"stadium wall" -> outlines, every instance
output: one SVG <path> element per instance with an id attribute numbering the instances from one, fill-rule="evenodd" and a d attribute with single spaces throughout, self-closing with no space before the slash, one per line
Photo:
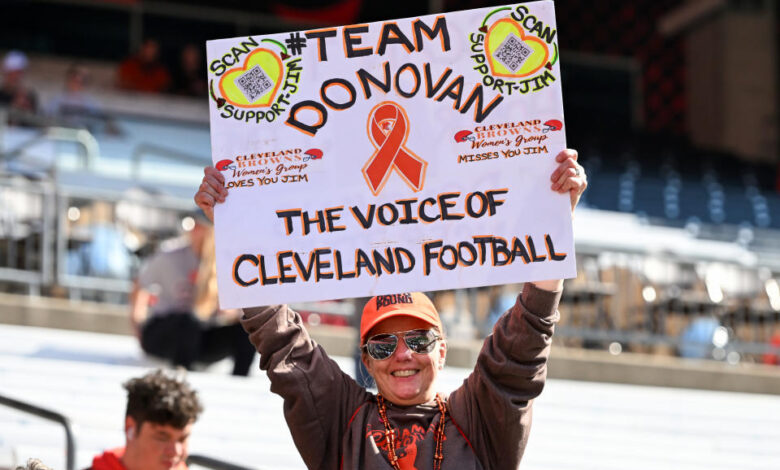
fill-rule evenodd
<path id="1" fill-rule="evenodd" d="M 754 364 L 740 364 L 736 366 L 720 362 L 683 360 L 675 357 L 626 353 L 616 356 L 607 352 L 555 347 L 549 366 L 549 378 L 654 386 L 768 394 L 780 395 L 780 374 L 777 367 Z M 127 307 L 85 302 L 73 303 L 67 300 L 6 294 L 0 294 L 0 323 L 118 334 L 132 334 L 128 317 Z M 352 328 L 324 326 L 308 326 L 313 338 L 334 356 L 352 356 L 356 347 L 356 334 Z M 480 340 L 462 341 L 450 340 L 448 346 L 448 364 L 458 367 L 472 368 L 483 344 Z"/>

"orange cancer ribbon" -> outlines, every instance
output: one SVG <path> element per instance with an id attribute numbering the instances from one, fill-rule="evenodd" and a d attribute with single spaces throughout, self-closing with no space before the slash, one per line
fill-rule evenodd
<path id="1" fill-rule="evenodd" d="M 369 115 L 368 124 L 368 135 L 376 150 L 362 169 L 365 178 L 374 195 L 378 195 L 390 174 L 391 169 L 395 169 L 404 180 L 415 192 L 422 189 L 425 177 L 425 171 L 428 163 L 413 153 L 405 146 L 409 130 L 409 121 L 404 109 L 395 103 L 387 101 L 376 106 Z"/>

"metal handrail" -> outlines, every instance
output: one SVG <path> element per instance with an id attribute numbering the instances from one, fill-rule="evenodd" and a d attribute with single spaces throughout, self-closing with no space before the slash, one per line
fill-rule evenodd
<path id="1" fill-rule="evenodd" d="M 5 160 L 9 161 L 18 158 L 25 149 L 42 141 L 51 140 L 58 141 L 71 142 L 79 144 L 84 148 L 83 165 L 84 169 L 92 169 L 100 153 L 98 143 L 94 136 L 87 130 L 83 129 L 76 129 L 60 127 L 51 127 L 44 130 L 35 136 L 25 141 L 8 151 L 0 153 L 0 161 Z"/>
<path id="2" fill-rule="evenodd" d="M 237 465 L 217 459 L 205 456 L 194 454 L 190 454 L 187 459 L 187 464 L 191 465 L 195 464 L 204 467 L 216 470 L 255 470 L 249 468 Z"/>
<path id="3" fill-rule="evenodd" d="M 0 394 L 0 405 L 4 405 L 22 412 L 34 415 L 43 419 L 61 424 L 65 428 L 66 444 L 66 470 L 75 470 L 75 464 L 76 448 L 75 439 L 69 419 L 60 413 L 17 400 Z M 187 465 L 193 464 L 216 470 L 256 470 L 250 468 L 238 465 L 215 458 L 194 454 L 190 454 L 187 459 Z"/>
<path id="4" fill-rule="evenodd" d="M 177 150 L 150 143 L 142 143 L 134 148 L 131 159 L 132 163 L 132 176 L 137 179 L 139 176 L 141 162 L 146 155 L 159 155 L 175 161 L 189 164 L 202 166 L 210 164 L 211 161 L 209 157 L 202 157 Z"/>
<path id="5" fill-rule="evenodd" d="M 27 180 L 22 184 L 18 184 L 20 180 L 4 180 L 4 174 L 0 171 L 0 192 L 6 189 L 16 192 L 23 192 L 30 196 L 34 195 L 40 206 L 39 214 L 25 214 L 22 218 L 12 217 L 8 226 L 9 220 L 4 217 L 0 223 L 13 230 L 17 222 L 21 221 L 22 225 L 31 226 L 34 220 L 40 220 L 41 224 L 34 224 L 38 228 L 33 232 L 41 235 L 40 255 L 37 267 L 33 267 L 27 264 L 21 269 L 12 265 L 0 265 L 0 280 L 26 284 L 31 288 L 30 292 L 37 292 L 42 287 L 49 284 L 53 279 L 53 268 L 50 245 L 53 239 L 53 230 L 52 223 L 56 216 L 54 212 L 55 189 L 48 178 L 41 181 L 31 181 Z M 1 200 L 0 205 L 14 201 Z M 30 260 L 30 256 L 25 259 Z"/>
<path id="6" fill-rule="evenodd" d="M 555 335 L 560 338 L 573 338 L 601 342 L 616 342 L 630 344 L 653 345 L 664 345 L 678 348 L 685 345 L 699 345 L 703 347 L 715 347 L 710 343 L 700 343 L 688 341 L 678 336 L 638 331 L 627 331 L 612 329 L 603 329 L 587 327 L 573 327 L 561 325 L 556 326 Z M 729 351 L 735 351 L 741 354 L 753 354 L 758 355 L 775 353 L 775 347 L 767 343 L 750 342 L 733 339 L 724 348 Z"/>
<path id="7" fill-rule="evenodd" d="M 43 419 L 61 424 L 65 428 L 66 446 L 66 470 L 74 470 L 75 466 L 76 447 L 73 432 L 69 420 L 62 414 L 5 396 L 0 393 L 0 405 L 4 405 L 22 412 L 34 415 Z"/>

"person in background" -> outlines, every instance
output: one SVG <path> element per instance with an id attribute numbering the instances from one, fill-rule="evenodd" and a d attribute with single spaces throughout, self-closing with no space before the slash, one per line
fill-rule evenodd
<path id="1" fill-rule="evenodd" d="M 201 51 L 195 44 L 188 44 L 181 50 L 179 61 L 173 71 L 172 91 L 177 94 L 196 97 L 206 97 L 207 93 L 207 86 L 205 65 Z"/>
<path id="2" fill-rule="evenodd" d="M 780 365 L 780 328 L 776 328 L 769 340 L 769 350 L 762 355 L 762 363 L 769 365 Z"/>
<path id="3" fill-rule="evenodd" d="M 105 201 L 96 201 L 90 205 L 83 208 L 83 216 L 79 219 L 89 221 L 82 227 L 88 231 L 90 237 L 89 241 L 68 252 L 67 269 L 69 274 L 118 279 L 131 279 L 132 263 L 131 254 L 124 242 L 126 231 L 121 223 L 116 222 L 115 206 Z"/>
<path id="4" fill-rule="evenodd" d="M 137 53 L 122 61 L 118 70 L 118 87 L 123 90 L 153 93 L 159 93 L 168 91 L 171 81 L 169 71 L 161 62 L 159 58 L 159 43 L 155 40 L 148 37 L 142 44 Z"/>
<path id="5" fill-rule="evenodd" d="M 368 389 L 372 389 L 376 387 L 373 377 L 368 372 L 362 358 L 362 353 L 360 349 L 356 349 L 353 354 L 355 381 L 364 388 Z M 369 299 L 368 297 L 351 299 L 354 306 L 354 311 L 350 318 L 350 325 L 359 331 L 362 314 L 362 309 Z"/>
<path id="6" fill-rule="evenodd" d="M 138 378 L 134 378 L 125 383 L 124 387 L 127 391 L 127 402 L 124 429 L 126 441 L 125 446 L 107 451 L 93 459 L 92 466 L 85 470 L 186 470 L 189 438 L 194 424 L 204 409 L 196 393 L 187 382 L 170 377 L 158 370 Z"/>
<path id="7" fill-rule="evenodd" d="M 74 128 L 82 128 L 94 132 L 101 130 L 112 133 L 116 133 L 117 129 L 110 116 L 104 112 L 99 102 L 88 90 L 90 79 L 89 70 L 84 66 L 73 63 L 66 71 L 64 90 L 46 104 L 46 114 L 59 125 Z"/>
<path id="8" fill-rule="evenodd" d="M 12 50 L 5 55 L 2 65 L 2 84 L 0 84 L 0 108 L 7 108 L 10 114 L 8 123 L 18 125 L 35 125 L 40 121 L 36 116 L 39 110 L 39 103 L 37 93 L 24 84 L 24 76 L 29 63 L 27 57 L 22 51 Z"/>
<path id="9" fill-rule="evenodd" d="M 563 279 L 528 281 L 510 309 L 496 322 L 492 334 L 485 339 L 474 370 L 461 386 L 447 397 L 438 394 L 438 378 L 446 360 L 447 346 L 439 314 L 430 300 L 421 292 L 376 296 L 365 304 L 360 325 L 361 358 L 376 383 L 379 394 L 370 393 L 344 373 L 310 337 L 297 313 L 286 305 L 245 308 L 241 322 L 260 355 L 260 367 L 267 371 L 273 391 L 284 399 L 284 414 L 296 445 L 308 469 L 401 470 L 518 469 L 529 437 L 533 403 L 544 387 L 554 326 L 560 317 L 557 309 L 563 287 Z M 550 190 L 570 197 L 572 214 L 588 182 L 574 150 L 564 150 L 555 157 L 559 165 L 550 176 Z M 212 217 L 214 206 L 228 196 L 222 173 L 209 166 L 194 201 Z"/>
<path id="10" fill-rule="evenodd" d="M 131 321 L 143 350 L 149 354 L 169 360 L 175 365 L 191 369 L 196 362 L 212 363 L 231 356 L 234 362 L 233 375 L 248 376 L 255 352 L 237 318 L 239 311 L 225 311 L 220 309 L 217 301 L 215 263 L 212 238 L 213 230 L 209 221 L 201 212 L 191 214 L 194 225 L 187 235 L 187 242 L 154 254 L 144 265 L 139 272 L 131 298 Z"/>

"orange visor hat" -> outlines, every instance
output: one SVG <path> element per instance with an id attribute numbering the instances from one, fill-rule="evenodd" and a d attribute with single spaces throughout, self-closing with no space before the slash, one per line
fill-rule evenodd
<path id="1" fill-rule="evenodd" d="M 442 324 L 436 308 L 426 295 L 420 292 L 375 296 L 368 301 L 363 311 L 360 328 L 361 345 L 365 344 L 369 331 L 383 320 L 396 316 L 408 316 L 420 319 L 438 328 L 440 332 L 443 332 Z"/>

